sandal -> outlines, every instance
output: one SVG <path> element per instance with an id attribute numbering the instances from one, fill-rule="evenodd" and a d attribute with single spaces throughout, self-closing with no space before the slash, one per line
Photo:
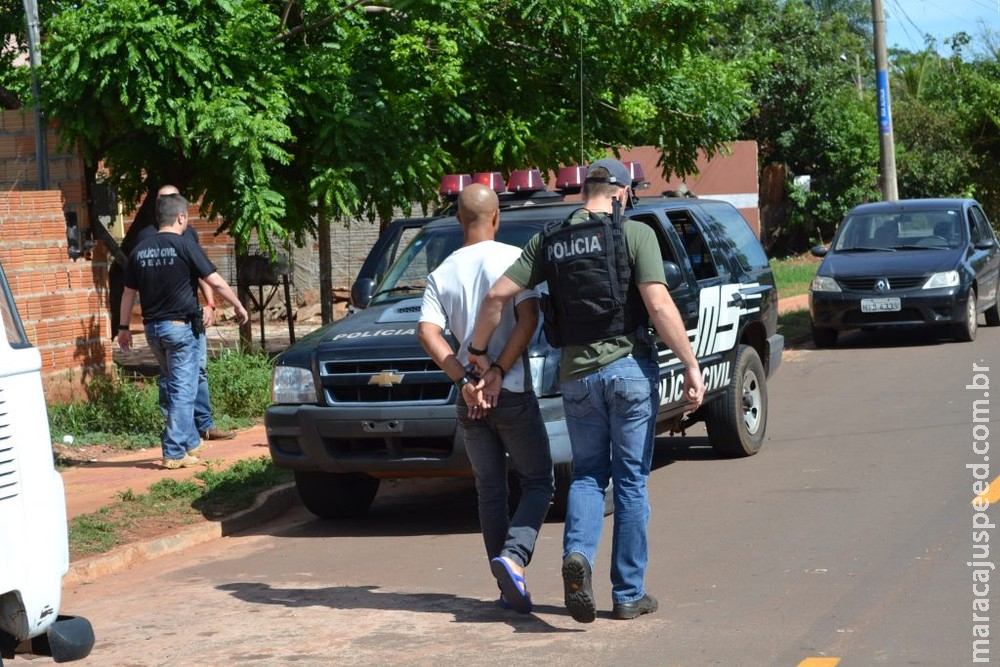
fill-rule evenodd
<path id="1" fill-rule="evenodd" d="M 491 560 L 490 566 L 493 573 L 503 594 L 503 599 L 517 612 L 526 614 L 532 612 L 533 606 L 530 595 L 526 588 L 524 577 L 513 570 L 504 557 L 498 557 Z"/>

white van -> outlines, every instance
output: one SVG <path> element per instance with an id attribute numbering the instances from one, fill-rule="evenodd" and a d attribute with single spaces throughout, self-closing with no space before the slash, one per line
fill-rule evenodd
<path id="1" fill-rule="evenodd" d="M 58 663 L 84 658 L 90 653 L 95 641 L 93 629 L 88 619 L 60 615 L 62 579 L 68 570 L 69 558 L 65 494 L 62 479 L 55 469 L 45 401 L 40 375 L 41 359 L 39 352 L 28 341 L 3 270 L 0 265 L 0 466 L 0 667 L 4 658 L 12 659 L 17 651 L 50 656 Z"/>

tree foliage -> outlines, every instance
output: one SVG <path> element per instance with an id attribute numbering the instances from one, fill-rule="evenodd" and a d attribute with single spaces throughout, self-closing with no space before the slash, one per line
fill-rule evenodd
<path id="1" fill-rule="evenodd" d="M 317 205 L 336 221 L 360 217 L 387 222 L 396 210 L 433 204 L 440 175 L 448 171 L 506 170 L 527 165 L 547 169 L 601 154 L 606 148 L 650 143 L 664 146 L 664 171 L 691 172 L 700 147 L 711 153 L 737 134 L 750 109 L 743 60 L 708 57 L 709 37 L 717 19 L 733 8 L 731 0 L 644 0 L 609 5 L 591 0 L 512 2 L 508 0 L 390 1 L 377 8 L 358 1 L 316 0 L 285 4 L 248 0 L 85 0 L 54 13 L 45 24 L 45 109 L 59 122 L 64 138 L 81 146 L 92 165 L 102 160 L 123 201 L 132 205 L 164 181 L 176 182 L 187 195 L 200 196 L 207 212 L 244 245 L 255 233 L 263 244 L 290 234 L 299 239 L 313 228 Z"/>

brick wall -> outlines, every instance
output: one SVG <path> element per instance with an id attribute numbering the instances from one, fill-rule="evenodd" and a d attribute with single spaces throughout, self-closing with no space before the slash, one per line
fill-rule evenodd
<path id="1" fill-rule="evenodd" d="M 111 341 L 107 331 L 106 307 L 107 263 L 100 252 L 93 261 L 68 259 L 65 235 L 64 200 L 60 190 L 0 192 L 0 258 L 29 339 L 41 352 L 43 381 L 48 399 L 59 401 L 83 397 L 85 384 L 96 374 L 104 373 L 111 358 Z"/>

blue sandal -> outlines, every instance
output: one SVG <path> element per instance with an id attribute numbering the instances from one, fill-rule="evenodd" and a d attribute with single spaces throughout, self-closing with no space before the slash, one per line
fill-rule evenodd
<path id="1" fill-rule="evenodd" d="M 491 560 L 490 567 L 503 594 L 502 599 L 517 612 L 526 614 L 532 612 L 533 606 L 530 595 L 527 590 L 524 578 L 513 570 L 504 558 L 498 557 Z"/>

